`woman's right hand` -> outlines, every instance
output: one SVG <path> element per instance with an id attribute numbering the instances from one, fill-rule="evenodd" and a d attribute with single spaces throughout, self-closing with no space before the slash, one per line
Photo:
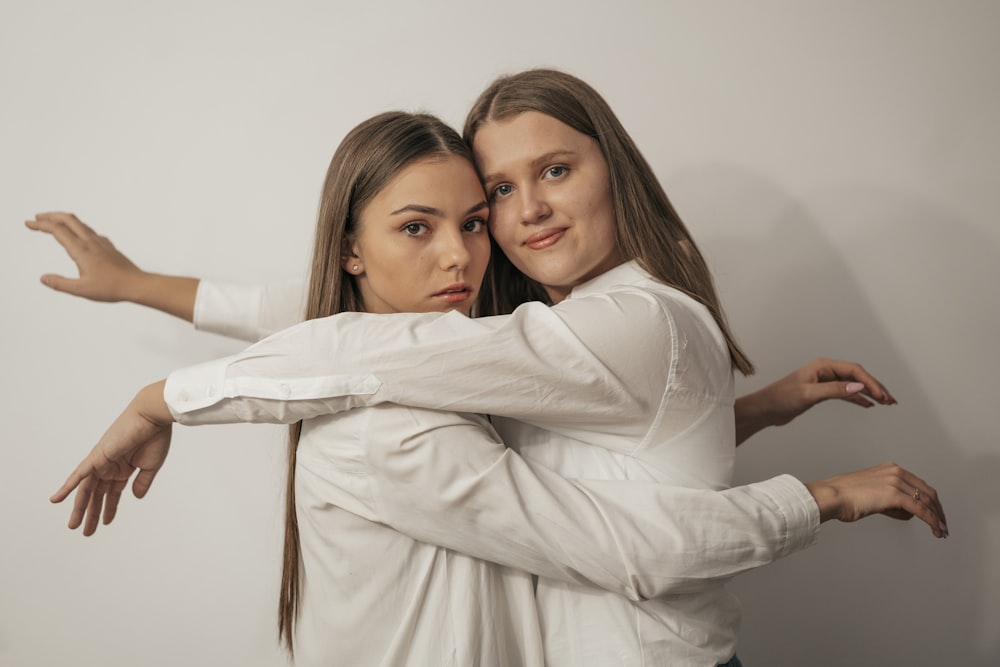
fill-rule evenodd
<path id="1" fill-rule="evenodd" d="M 59 503 L 66 499 L 73 490 L 77 491 L 69 523 L 70 530 L 84 525 L 83 534 L 88 537 L 96 531 L 103 515 L 103 524 L 109 524 L 116 515 L 121 495 L 133 474 L 138 472 L 131 487 L 136 498 L 144 498 L 165 460 L 169 450 L 173 420 L 163 396 L 164 380 L 143 388 L 104 434 L 95 446 L 70 475 L 58 491 L 49 498 L 52 503 Z"/>
<path id="2" fill-rule="evenodd" d="M 79 278 L 75 279 L 53 274 L 46 274 L 41 277 L 41 282 L 52 289 L 96 301 L 107 302 L 127 301 L 158 310 L 192 322 L 199 279 L 146 272 L 138 267 L 115 247 L 109 239 L 98 234 L 74 215 L 66 213 L 43 213 L 24 223 L 28 228 L 52 235 L 78 267 Z"/>
<path id="3" fill-rule="evenodd" d="M 947 537 L 949 533 L 944 512 L 936 490 L 921 479 L 894 463 L 884 463 L 874 467 L 805 484 L 820 508 L 821 521 L 835 519 L 845 522 L 853 522 L 874 514 L 883 514 L 896 519 L 909 520 L 915 516 L 928 524 L 936 537 Z"/>
<path id="4" fill-rule="evenodd" d="M 66 251 L 78 268 L 79 278 L 75 279 L 55 274 L 45 274 L 40 278 L 43 284 L 55 290 L 101 302 L 132 301 L 136 285 L 143 279 L 145 273 L 115 247 L 109 239 L 98 234 L 74 215 L 67 213 L 51 212 L 36 215 L 35 219 L 24 222 L 28 228 L 50 234 Z"/>

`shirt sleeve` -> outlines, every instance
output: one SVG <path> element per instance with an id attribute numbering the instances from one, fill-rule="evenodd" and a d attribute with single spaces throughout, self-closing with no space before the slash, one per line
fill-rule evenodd
<path id="1" fill-rule="evenodd" d="M 263 285 L 249 285 L 201 280 L 197 288 L 193 320 L 196 329 L 211 332 L 246 341 L 255 342 L 283 329 L 302 322 L 305 306 L 305 286 L 300 280 Z"/>
<path id="2" fill-rule="evenodd" d="M 496 435 L 462 416 L 381 406 L 372 410 L 370 434 L 364 446 L 367 468 L 364 492 L 358 490 L 359 475 L 342 465 L 300 457 L 300 463 L 319 467 L 332 503 L 372 521 L 383 523 L 412 538 L 549 578 L 600 587 L 636 600 L 697 591 L 704 581 L 733 576 L 814 544 L 818 534 L 819 512 L 809 492 L 796 478 L 785 476 L 720 492 L 684 488 L 643 481 L 569 480 L 544 467 L 529 463 L 504 446 Z M 386 433 L 406 434 L 395 439 L 384 437 Z"/>
<path id="3" fill-rule="evenodd" d="M 669 327 L 660 305 L 641 295 L 625 294 L 569 300 L 552 308 L 536 302 L 522 305 L 512 315 L 472 319 L 455 312 L 381 315 L 348 313 L 306 322 L 267 338 L 238 355 L 177 371 L 168 378 L 164 397 L 178 422 L 185 424 L 229 423 L 242 421 L 289 422 L 359 406 L 389 402 L 417 407 L 505 416 L 584 440 L 595 430 L 625 437 L 639 438 L 647 431 L 663 393 L 670 360 Z"/>

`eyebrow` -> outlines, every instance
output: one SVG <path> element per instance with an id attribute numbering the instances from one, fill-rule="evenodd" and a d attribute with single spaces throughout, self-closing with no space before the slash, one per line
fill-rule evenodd
<path id="1" fill-rule="evenodd" d="M 535 158 L 529 163 L 532 170 L 536 169 L 540 166 L 551 161 L 555 161 L 561 158 L 572 158 L 577 156 L 577 152 L 567 149 L 562 149 L 551 151 Z M 505 176 L 504 172 L 497 172 L 485 175 L 482 179 L 483 183 L 491 183 L 500 180 L 504 180 Z"/>
<path id="2" fill-rule="evenodd" d="M 409 204 L 391 213 L 390 215 L 395 215 L 408 212 L 412 212 L 439 217 L 445 217 L 445 213 L 439 209 L 427 206 L 416 204 Z M 483 200 L 468 209 L 463 215 L 468 215 L 489 207 L 487 201 Z"/>

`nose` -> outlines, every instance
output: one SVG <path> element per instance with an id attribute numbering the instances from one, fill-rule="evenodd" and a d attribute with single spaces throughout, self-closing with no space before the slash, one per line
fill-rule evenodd
<path id="1" fill-rule="evenodd" d="M 471 254 L 467 245 L 468 237 L 457 229 L 439 234 L 440 245 L 439 254 L 440 265 L 445 271 L 462 270 L 468 266 L 471 260 Z"/>
<path id="2" fill-rule="evenodd" d="M 537 186 L 523 187 L 518 189 L 520 216 L 522 224 L 531 225 L 544 221 L 550 215 L 551 210 Z"/>

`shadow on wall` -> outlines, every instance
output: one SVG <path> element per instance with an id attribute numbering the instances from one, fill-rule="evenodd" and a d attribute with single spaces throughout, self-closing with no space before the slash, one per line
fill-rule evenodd
<path id="1" fill-rule="evenodd" d="M 713 265 L 734 328 L 758 368 L 758 377 L 742 383 L 741 391 L 760 386 L 817 355 L 859 360 L 890 386 L 900 405 L 863 411 L 846 404 L 825 404 L 794 424 L 762 434 L 739 450 L 737 482 L 744 483 L 787 471 L 806 481 L 893 460 L 920 475 L 941 492 L 952 535 L 947 541 L 935 541 L 923 523 L 900 524 L 879 516 L 854 524 L 825 524 L 817 547 L 737 579 L 734 588 L 744 602 L 745 618 L 738 651 L 747 665 L 999 664 L 1000 648 L 1000 459 L 995 422 L 1000 303 L 993 290 L 1000 282 L 997 242 L 954 215 L 909 195 L 851 186 L 813 194 L 799 203 L 756 174 L 727 166 L 701 169 L 672 177 L 670 187 L 686 199 L 678 204 Z M 837 229 L 838 245 L 823 229 Z"/>

